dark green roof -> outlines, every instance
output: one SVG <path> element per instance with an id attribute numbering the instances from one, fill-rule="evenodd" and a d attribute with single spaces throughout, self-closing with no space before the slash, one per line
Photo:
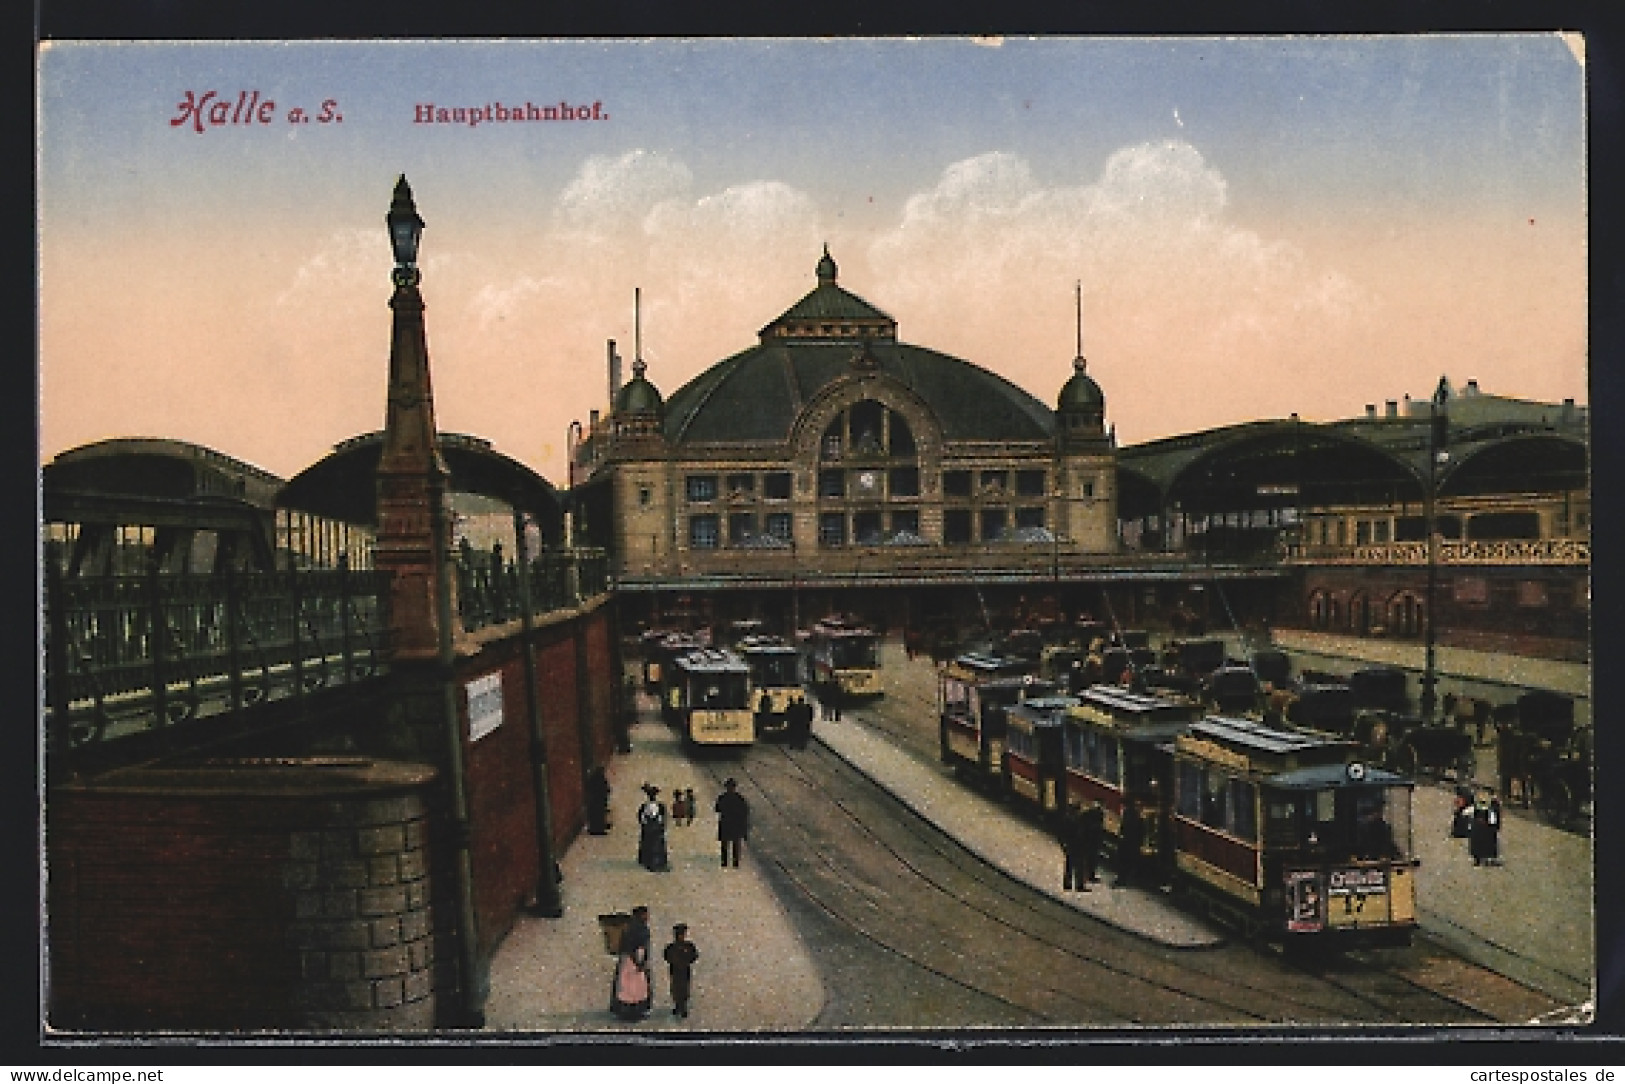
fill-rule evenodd
<path id="1" fill-rule="evenodd" d="M 777 318 L 769 327 L 788 322 L 851 320 L 855 321 L 895 323 L 890 316 L 856 295 L 829 281 L 821 283 Z"/>
<path id="2" fill-rule="evenodd" d="M 1058 408 L 1062 410 L 1071 409 L 1103 407 L 1105 402 L 1103 393 L 1096 382 L 1086 372 L 1083 363 L 1084 359 L 1080 356 L 1074 362 L 1074 374 L 1063 387 L 1058 399 Z"/>
<path id="3" fill-rule="evenodd" d="M 666 405 L 665 434 L 673 443 L 786 441 L 802 408 L 826 385 L 852 370 L 851 359 L 866 347 L 861 342 L 821 340 L 792 340 L 755 346 L 715 364 L 673 394 Z M 866 345 L 881 372 L 901 382 L 921 398 L 936 417 L 947 440 L 1049 440 L 1054 432 L 1053 414 L 1046 405 L 1004 378 L 963 360 L 925 348 L 883 340 Z"/>
<path id="4" fill-rule="evenodd" d="M 615 396 L 614 409 L 617 413 L 658 412 L 662 409 L 662 400 L 657 388 L 640 372 L 619 389 Z"/>

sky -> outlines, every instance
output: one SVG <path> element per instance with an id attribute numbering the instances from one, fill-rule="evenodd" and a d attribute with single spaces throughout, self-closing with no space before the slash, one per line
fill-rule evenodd
<path id="1" fill-rule="evenodd" d="M 383 220 L 397 175 L 407 174 L 426 225 L 420 258 L 438 425 L 476 436 L 561 483 L 568 425 L 607 407 L 606 339 L 632 362 L 635 290 L 641 290 L 641 340 L 649 376 L 666 396 L 717 361 L 755 344 L 758 330 L 812 288 L 823 244 L 839 264 L 839 283 L 897 319 L 900 338 L 988 367 L 1051 405 L 1072 370 L 1081 285 L 1083 349 L 1121 444 L 1296 412 L 1309 421 L 1358 416 L 1367 404 L 1429 395 L 1439 376 L 1517 398 L 1587 401 L 1584 51 L 1577 39 L 1537 34 L 1356 38 L 46 43 L 38 59 L 40 455 L 115 436 L 192 440 L 289 478 L 350 436 L 382 428 L 390 328 L 390 250 Z M 422 109 L 566 104 L 595 119 L 420 124 Z M 210 107 L 257 94 L 254 122 L 212 125 Z"/>

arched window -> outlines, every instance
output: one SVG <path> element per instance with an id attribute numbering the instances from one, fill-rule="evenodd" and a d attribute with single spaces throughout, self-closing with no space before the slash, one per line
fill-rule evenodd
<path id="1" fill-rule="evenodd" d="M 916 544 L 920 541 L 918 511 L 921 488 L 916 443 L 907 421 L 896 411 L 873 399 L 860 399 L 832 418 L 820 438 L 818 449 L 819 540 L 824 546 Z"/>

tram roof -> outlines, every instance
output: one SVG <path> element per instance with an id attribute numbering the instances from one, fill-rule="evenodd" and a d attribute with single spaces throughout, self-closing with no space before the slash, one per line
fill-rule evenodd
<path id="1" fill-rule="evenodd" d="M 954 664 L 973 670 L 998 672 L 1019 669 L 1028 669 L 1032 665 L 1030 661 L 1013 656 L 1004 656 L 989 652 L 967 652 L 954 658 Z"/>
<path id="2" fill-rule="evenodd" d="M 797 654 L 797 649 L 778 636 L 748 636 L 737 642 L 736 649 L 743 654 L 781 654 L 792 655 Z"/>
<path id="3" fill-rule="evenodd" d="M 1346 764 L 1327 764 L 1299 768 L 1272 776 L 1269 780 L 1270 787 L 1319 790 L 1336 787 L 1414 785 L 1414 780 L 1402 775 L 1358 762 Z"/>
<path id="4" fill-rule="evenodd" d="M 1099 703 L 1108 707 L 1133 712 L 1147 712 L 1180 706 L 1176 702 L 1164 697 L 1120 687 L 1107 685 L 1095 685 L 1083 690 L 1081 699 Z"/>
<path id="5" fill-rule="evenodd" d="M 711 648 L 700 648 L 676 658 L 676 665 L 681 669 L 695 673 L 748 673 L 748 667 L 742 659 L 730 651 Z"/>
<path id="6" fill-rule="evenodd" d="M 1346 743 L 1300 732 L 1278 729 L 1254 720 L 1235 717 L 1210 716 L 1191 725 L 1191 732 L 1195 735 L 1206 737 L 1240 749 L 1284 755 Z"/>
<path id="7" fill-rule="evenodd" d="M 1078 703 L 1078 698 L 1070 696 L 1057 695 L 1049 696 L 1031 697 L 1019 703 L 1012 709 L 1011 714 L 1031 717 L 1037 723 L 1058 725 L 1063 721 L 1061 714 L 1065 709 Z"/>

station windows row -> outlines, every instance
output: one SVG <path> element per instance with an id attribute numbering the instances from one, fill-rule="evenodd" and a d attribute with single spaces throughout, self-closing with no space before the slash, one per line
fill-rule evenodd
<path id="1" fill-rule="evenodd" d="M 722 474 L 690 474 L 685 477 L 685 495 L 688 503 L 706 503 L 725 496 L 734 499 L 755 497 L 758 493 L 766 500 L 789 500 L 792 495 L 792 474 L 788 471 L 770 471 L 761 473 L 741 472 Z"/>
<path id="2" fill-rule="evenodd" d="M 818 471 L 818 496 L 826 500 L 851 496 L 911 498 L 921 495 L 921 475 L 917 466 L 895 466 L 888 468 L 823 468 Z M 980 470 L 958 469 L 941 472 L 942 492 L 945 498 L 1045 497 L 1048 493 L 1048 472 L 1042 469 L 1026 470 L 988 469 Z M 733 499 L 761 497 L 767 500 L 790 500 L 792 495 L 792 474 L 786 470 L 759 473 L 691 474 L 685 477 L 685 495 L 688 503 L 707 503 L 725 497 Z"/>
<path id="3" fill-rule="evenodd" d="M 904 508 L 884 510 L 823 511 L 817 517 L 817 542 L 822 548 L 855 545 L 919 545 L 930 541 L 922 536 L 919 509 Z M 688 517 L 688 546 L 694 550 L 710 550 L 724 547 L 780 548 L 792 545 L 791 513 L 698 513 Z M 952 545 L 1017 541 L 1045 541 L 1045 510 L 1041 507 L 944 509 L 942 543 Z"/>

